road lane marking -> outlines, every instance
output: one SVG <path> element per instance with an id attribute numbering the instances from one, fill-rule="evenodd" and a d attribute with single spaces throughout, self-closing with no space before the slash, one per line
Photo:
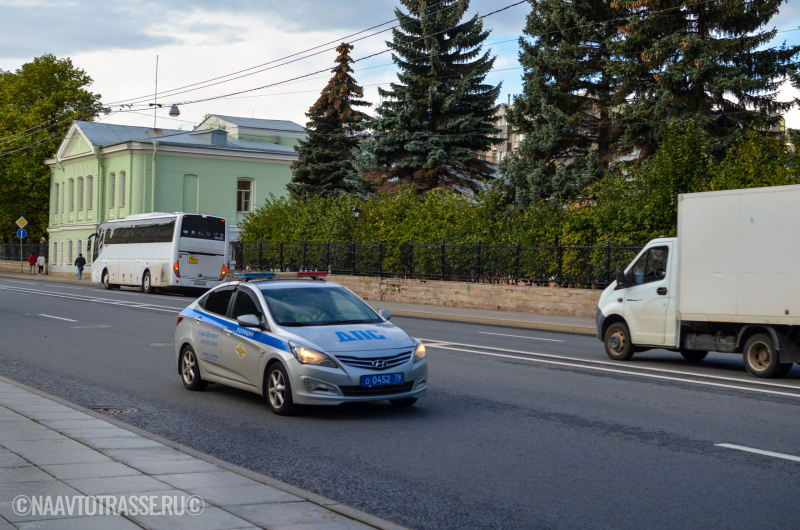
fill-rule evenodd
<path id="1" fill-rule="evenodd" d="M 37 316 L 42 316 L 44 317 L 62 320 L 72 322 L 78 322 L 77 320 L 71 319 L 55 316 L 44 314 L 40 314 Z"/>
<path id="2" fill-rule="evenodd" d="M 776 452 L 762 450 L 733 444 L 722 443 L 720 444 L 714 444 L 715 446 L 738 450 L 778 458 L 799 462 L 800 462 L 800 457 Z"/>
<path id="3" fill-rule="evenodd" d="M 682 382 L 693 384 L 760 393 L 793 397 L 800 398 L 800 393 L 794 393 L 782 392 L 764 389 L 746 387 L 735 385 L 729 385 L 704 381 L 673 377 L 614 369 L 595 366 L 588 366 L 580 364 L 516 356 L 504 354 L 477 351 L 438 345 L 430 343 L 426 343 L 426 347 L 471 353 L 481 355 L 555 365 L 581 369 L 623 374 L 655 379 Z M 686 373 L 685 375 L 695 376 L 695 374 Z M 790 387 L 795 389 L 800 391 L 800 388 Z"/>
<path id="4" fill-rule="evenodd" d="M 601 361 L 550 354 L 539 353 L 477 345 L 451 342 L 446 342 L 420 338 L 426 345 L 435 346 L 440 343 L 444 344 L 462 346 L 473 348 L 495 350 L 503 352 L 538 356 L 573 361 L 619 367 L 619 362 Z M 800 386 L 765 382 L 758 380 L 753 380 L 705 374 L 642 366 L 632 366 L 632 368 L 657 372 L 719 380 L 736 382 L 796 390 L 800 391 Z"/>
<path id="5" fill-rule="evenodd" d="M 144 304 L 129 302 L 123 300 L 119 300 L 96 298 L 74 294 L 58 293 L 4 286 L 0 285 L 0 290 L 4 290 L 18 293 L 39 295 L 78 301 L 100 303 L 130 308 L 138 308 L 171 313 L 180 313 L 183 309 L 170 306 L 160 306 L 153 304 Z"/>
<path id="6" fill-rule="evenodd" d="M 503 336 L 509 337 L 529 339 L 532 340 L 537 340 L 555 342 L 566 342 L 563 340 L 551 339 L 534 337 L 522 336 L 506 334 L 499 333 L 483 332 L 477 332 L 483 334 Z"/>

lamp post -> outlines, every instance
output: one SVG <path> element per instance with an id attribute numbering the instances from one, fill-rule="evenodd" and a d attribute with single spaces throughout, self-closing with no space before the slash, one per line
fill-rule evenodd
<path id="1" fill-rule="evenodd" d="M 358 206 L 354 206 L 352 210 L 351 210 L 354 220 L 357 222 L 359 218 L 360 214 L 360 208 L 359 210 Z"/>

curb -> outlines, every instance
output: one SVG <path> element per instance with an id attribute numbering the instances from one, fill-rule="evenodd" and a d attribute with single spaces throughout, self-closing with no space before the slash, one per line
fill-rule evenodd
<path id="1" fill-rule="evenodd" d="M 29 275 L 13 274 L 4 272 L 0 274 L 0 278 L 6 278 L 23 281 L 54 283 L 62 283 L 76 285 L 89 285 L 87 286 L 95 285 L 100 286 L 100 284 L 94 284 L 89 280 L 83 280 L 71 279 L 67 277 L 51 276 L 52 275 L 32 276 L 30 279 L 25 277 Z"/>
<path id="2" fill-rule="evenodd" d="M 404 527 L 342 504 L 332 500 L 275 479 L 230 463 L 131 425 L 89 409 L 0 375 L 0 381 L 7 383 L 103 421 L 170 448 L 177 448 L 183 453 L 264 484 L 301 498 L 307 501 L 351 519 L 380 530 L 409 530 Z"/>
<path id="3" fill-rule="evenodd" d="M 519 320 L 502 319 L 498 319 L 486 317 L 476 317 L 464 315 L 446 314 L 420 311 L 404 310 L 389 310 L 393 316 L 402 316 L 406 317 L 448 321 L 479 324 L 483 324 L 510 327 L 554 331 L 590 335 L 594 336 L 598 333 L 595 327 L 537 322 L 531 322 Z M 374 308 L 381 309 L 377 304 Z"/>

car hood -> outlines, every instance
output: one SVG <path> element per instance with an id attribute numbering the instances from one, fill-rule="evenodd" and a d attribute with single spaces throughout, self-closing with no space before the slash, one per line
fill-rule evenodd
<path id="1" fill-rule="evenodd" d="M 321 326 L 293 327 L 282 327 L 282 336 L 289 340 L 293 340 L 324 352 L 350 352 L 384 350 L 400 348 L 412 347 L 416 344 L 405 332 L 388 322 L 373 324 L 364 324 Z"/>

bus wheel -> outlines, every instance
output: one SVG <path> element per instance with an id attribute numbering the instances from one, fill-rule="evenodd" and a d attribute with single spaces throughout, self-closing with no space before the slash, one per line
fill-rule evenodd
<path id="1" fill-rule="evenodd" d="M 150 272 L 146 271 L 143 277 L 142 282 L 142 289 L 143 293 L 148 294 L 152 294 L 155 290 L 152 285 Z"/>
<path id="2" fill-rule="evenodd" d="M 104 271 L 103 273 L 103 277 L 102 281 L 103 285 L 106 290 L 110 290 L 114 288 L 110 285 L 110 279 L 108 271 Z"/>

